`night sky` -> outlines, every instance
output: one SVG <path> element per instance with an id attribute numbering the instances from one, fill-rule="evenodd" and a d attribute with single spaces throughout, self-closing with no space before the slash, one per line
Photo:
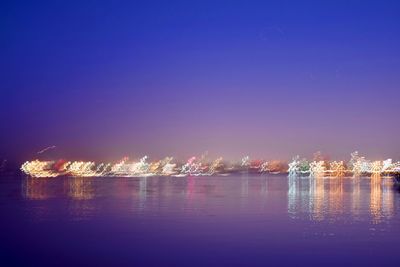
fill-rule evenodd
<path id="1" fill-rule="evenodd" d="M 400 104 L 400 1 L 124 1 L 53 1 L 2 1 L 0 5 L 1 39 L 0 81 L 1 93 L 0 158 L 18 161 L 35 159 L 38 151 L 53 144 L 57 147 L 49 155 L 59 158 L 94 160 L 115 160 L 125 156 L 135 158 L 148 154 L 153 160 L 168 155 L 183 158 L 208 152 L 211 157 L 222 156 L 229 159 L 238 159 L 247 154 L 254 158 L 289 160 L 295 153 L 309 157 L 317 150 L 334 158 L 348 159 L 351 151 L 358 150 L 370 158 L 392 157 L 400 160 Z"/>

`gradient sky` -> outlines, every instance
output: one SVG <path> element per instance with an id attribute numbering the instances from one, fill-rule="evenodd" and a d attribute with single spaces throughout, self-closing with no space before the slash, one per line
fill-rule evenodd
<path id="1" fill-rule="evenodd" d="M 357 149 L 370 158 L 392 157 L 400 160 L 399 118 L 400 80 L 400 1 L 145 1 L 2 1 L 0 10 L 1 30 L 0 109 L 2 120 L 0 131 L 0 159 L 25 160 L 37 157 L 37 151 L 55 144 L 54 156 L 78 159 L 116 159 L 126 156 L 136 157 L 146 154 L 153 158 L 171 155 L 182 158 L 208 151 L 210 155 L 237 159 L 245 154 L 266 159 L 289 159 L 294 153 L 309 157 L 318 150 L 337 158 L 349 159 L 349 153 Z"/>

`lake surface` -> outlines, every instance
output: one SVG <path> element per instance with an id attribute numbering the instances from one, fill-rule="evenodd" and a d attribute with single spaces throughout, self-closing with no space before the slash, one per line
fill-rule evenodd
<path id="1" fill-rule="evenodd" d="M 390 178 L 369 177 L 353 178 L 289 178 L 283 175 L 259 175 L 239 174 L 226 177 L 217 176 L 207 177 L 91 178 L 73 178 L 61 177 L 45 179 L 18 177 L 0 177 L 0 197 L 1 229 L 0 244 L 1 266 L 308 266 L 398 266 L 400 251 L 400 193 Z"/>

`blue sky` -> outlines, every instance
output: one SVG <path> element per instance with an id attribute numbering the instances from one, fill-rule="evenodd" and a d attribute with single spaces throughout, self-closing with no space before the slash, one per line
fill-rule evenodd
<path id="1" fill-rule="evenodd" d="M 156 158 L 171 155 L 183 158 L 209 150 L 210 155 L 237 158 L 245 154 L 255 157 L 288 159 L 294 154 L 309 155 L 319 150 L 334 157 L 346 158 L 355 148 L 374 158 L 389 157 L 399 158 L 398 119 L 400 112 L 398 108 L 399 91 L 400 4 L 395 1 L 41 1 L 5 1 L 1 3 L 2 47 L 0 80 L 2 91 L 0 110 L 2 115 L 0 157 L 21 160 L 36 157 L 36 152 L 47 146 L 57 145 L 57 157 L 92 159 L 116 159 L 126 155 L 134 157 L 146 154 Z"/>

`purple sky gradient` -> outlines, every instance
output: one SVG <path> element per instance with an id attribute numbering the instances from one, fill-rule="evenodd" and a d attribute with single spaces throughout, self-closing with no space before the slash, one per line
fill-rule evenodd
<path id="1" fill-rule="evenodd" d="M 1 7 L 2 37 L 0 70 L 1 98 L 0 157 L 20 161 L 37 157 L 36 151 L 55 144 L 54 156 L 81 159 L 118 159 L 124 156 L 138 157 L 147 154 L 153 159 L 169 155 L 183 158 L 208 152 L 211 157 L 222 156 L 235 160 L 246 154 L 257 158 L 286 160 L 297 154 L 309 157 L 318 150 L 335 158 L 349 159 L 349 152 L 357 150 L 371 158 L 391 157 L 400 160 L 399 118 L 400 80 L 400 4 L 396 1 L 287 1 L 264 2 L 201 1 L 197 2 L 147 1 L 140 3 L 133 1 L 94 2 L 68 1 L 7 1 Z"/>

